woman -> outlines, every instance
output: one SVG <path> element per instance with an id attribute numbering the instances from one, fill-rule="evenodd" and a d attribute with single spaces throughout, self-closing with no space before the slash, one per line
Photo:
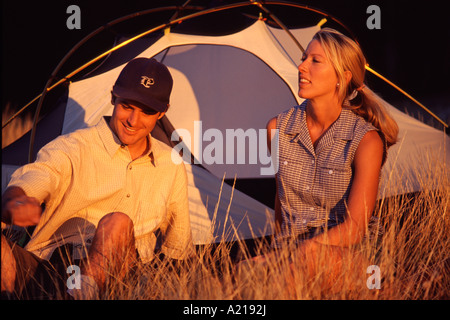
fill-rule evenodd
<path id="1" fill-rule="evenodd" d="M 383 101 L 364 85 L 365 68 L 366 62 L 361 49 L 353 40 L 334 30 L 326 28 L 316 34 L 304 53 L 299 68 L 299 97 L 306 99 L 303 103 L 284 112 L 269 121 L 267 126 L 269 149 L 273 138 L 271 129 L 278 129 L 279 139 L 279 170 L 276 175 L 277 189 L 275 204 L 275 212 L 277 225 L 276 246 L 282 246 L 286 239 L 294 239 L 299 251 L 308 262 L 310 272 L 317 271 L 314 263 L 317 252 L 325 248 L 327 253 L 327 260 L 332 265 L 337 265 L 348 247 L 361 241 L 366 232 L 371 215 L 375 205 L 381 168 L 386 158 L 387 149 L 396 142 L 398 127 L 394 120 L 389 116 L 383 106 Z"/>

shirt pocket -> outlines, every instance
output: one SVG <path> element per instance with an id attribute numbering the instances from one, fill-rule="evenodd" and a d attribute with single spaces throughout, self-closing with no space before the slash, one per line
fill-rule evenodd
<path id="1" fill-rule="evenodd" d="M 352 172 L 351 168 L 341 164 L 333 162 L 320 164 L 317 171 L 318 176 L 317 179 L 318 184 L 317 188 L 318 192 L 318 200 L 323 207 L 331 209 L 347 194 L 350 187 Z"/>
<path id="2" fill-rule="evenodd" d="M 301 157 L 286 156 L 280 155 L 279 160 L 279 169 L 278 173 L 280 186 L 278 187 L 285 192 L 280 195 L 283 196 L 286 191 L 289 194 L 293 193 L 299 195 L 304 188 L 304 185 L 308 179 L 303 175 L 308 173 L 304 170 L 305 166 L 304 162 Z"/>

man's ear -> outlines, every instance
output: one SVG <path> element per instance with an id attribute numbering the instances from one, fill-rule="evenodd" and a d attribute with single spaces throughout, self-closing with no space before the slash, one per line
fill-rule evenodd
<path id="1" fill-rule="evenodd" d="M 162 118 L 168 110 L 170 106 L 170 104 L 167 104 L 167 107 L 165 111 L 160 113 L 159 118 L 158 116 L 158 120 Z"/>
<path id="2" fill-rule="evenodd" d="M 111 90 L 111 104 L 114 106 L 115 105 L 116 97 Z"/>

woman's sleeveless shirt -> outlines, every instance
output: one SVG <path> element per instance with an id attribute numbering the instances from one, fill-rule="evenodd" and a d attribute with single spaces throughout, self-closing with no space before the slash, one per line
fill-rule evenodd
<path id="1" fill-rule="evenodd" d="M 355 114 L 351 110 L 343 108 L 339 117 L 319 140 L 315 149 L 312 143 L 306 123 L 306 100 L 300 106 L 296 106 L 278 115 L 277 120 L 277 128 L 279 132 L 279 170 L 277 174 L 278 190 L 277 190 L 281 205 L 282 221 L 282 236 L 302 234 L 313 228 L 326 226 L 331 227 L 343 222 L 346 212 L 346 204 L 352 183 L 353 173 L 353 161 L 358 146 L 362 138 L 368 131 L 377 130 L 374 126 Z"/>

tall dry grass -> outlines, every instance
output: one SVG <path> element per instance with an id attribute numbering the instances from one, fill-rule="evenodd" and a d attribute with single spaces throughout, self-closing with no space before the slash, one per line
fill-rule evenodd
<path id="1" fill-rule="evenodd" d="M 325 249 L 316 256 L 319 269 L 315 276 L 310 276 L 299 258 L 294 247 L 287 245 L 274 253 L 268 239 L 258 240 L 252 250 L 243 243 L 238 244 L 241 252 L 236 260 L 236 244 L 222 243 L 202 247 L 198 249 L 195 256 L 187 262 L 175 265 L 162 261 L 157 261 L 150 265 L 138 265 L 136 273 L 125 281 L 119 281 L 113 277 L 108 290 L 102 299 L 131 299 L 194 300 L 285 299 L 381 299 L 385 300 L 450 299 L 450 281 L 449 196 L 448 172 L 445 164 L 441 164 L 438 175 L 433 175 L 433 182 L 428 173 L 423 175 L 422 192 L 397 196 L 380 200 L 373 214 L 382 233 L 374 232 L 368 234 L 361 243 L 350 248 L 347 254 L 342 257 L 342 265 L 336 275 L 336 266 L 329 264 L 329 252 Z M 373 283 L 372 273 L 368 273 L 370 264 L 378 267 L 380 278 L 380 289 L 370 288 Z M 246 262 L 255 253 L 269 256 L 263 263 Z M 366 261 L 366 264 L 355 265 L 355 261 Z M 355 260 L 355 256 L 363 256 L 363 260 Z M 438 170 L 433 166 L 432 170 Z"/>
<path id="2" fill-rule="evenodd" d="M 376 299 L 387 300 L 450 299 L 450 223 L 448 214 L 449 202 L 448 168 L 444 165 L 431 182 L 429 174 L 423 174 L 422 191 L 412 194 L 405 194 L 379 200 L 373 215 L 381 232 L 368 232 L 362 242 L 350 248 L 342 257 L 341 266 L 330 265 L 329 252 L 325 247 L 314 259 L 319 271 L 312 277 L 305 266 L 307 257 L 299 256 L 295 248 L 287 242 L 281 249 L 273 250 L 269 239 L 258 239 L 251 248 L 244 243 L 219 243 L 198 247 L 193 257 L 183 263 L 157 259 L 150 264 L 141 264 L 138 260 L 133 271 L 124 280 L 109 272 L 107 291 L 96 298 L 110 300 L 244 300 L 303 299 Z M 371 289 L 371 284 L 375 284 L 369 266 L 378 266 L 380 287 Z M 266 255 L 264 262 L 256 263 L 249 259 L 255 255 Z M 62 294 L 56 298 L 64 298 Z"/>

